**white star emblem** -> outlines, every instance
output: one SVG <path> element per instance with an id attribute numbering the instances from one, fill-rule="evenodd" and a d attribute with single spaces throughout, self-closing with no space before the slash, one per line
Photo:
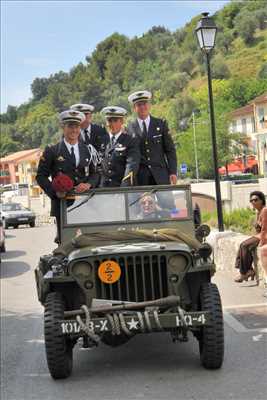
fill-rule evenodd
<path id="1" fill-rule="evenodd" d="M 138 323 L 138 321 L 137 321 L 133 318 L 128 322 L 127 323 L 129 327 L 129 330 L 136 329 L 137 329 Z"/>

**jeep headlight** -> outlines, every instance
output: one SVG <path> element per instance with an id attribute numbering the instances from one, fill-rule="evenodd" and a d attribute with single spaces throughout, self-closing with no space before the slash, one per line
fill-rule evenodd
<path id="1" fill-rule="evenodd" d="M 206 242 L 205 242 L 201 244 L 198 250 L 198 254 L 201 255 L 199 256 L 205 260 L 212 254 L 213 249 L 212 249 L 211 245 Z"/>
<path id="2" fill-rule="evenodd" d="M 79 261 L 72 266 L 72 273 L 75 277 L 80 278 L 88 278 L 92 273 L 92 266 L 90 263 L 83 261 Z"/>
<path id="3" fill-rule="evenodd" d="M 184 256 L 180 254 L 175 254 L 177 255 L 173 255 L 169 258 L 168 263 L 172 273 L 179 273 L 184 272 L 187 266 L 188 262 L 188 260 Z"/>

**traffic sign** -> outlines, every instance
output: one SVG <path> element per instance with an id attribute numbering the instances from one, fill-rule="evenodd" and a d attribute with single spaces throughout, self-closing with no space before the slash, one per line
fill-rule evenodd
<path id="1" fill-rule="evenodd" d="M 184 174 L 187 173 L 187 164 L 184 163 L 180 165 L 180 172 Z"/>

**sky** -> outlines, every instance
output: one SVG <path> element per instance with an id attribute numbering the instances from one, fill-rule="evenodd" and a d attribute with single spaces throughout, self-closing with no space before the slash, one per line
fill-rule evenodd
<path id="1" fill-rule="evenodd" d="M 1 0 L 1 112 L 5 112 L 8 105 L 18 105 L 29 100 L 31 96 L 30 84 L 37 77 L 46 77 L 61 70 L 68 72 L 72 67 L 80 62 L 85 62 L 85 57 L 91 54 L 99 42 L 116 31 L 129 37 L 139 36 L 146 32 L 153 26 L 162 25 L 172 31 L 182 27 L 193 17 L 203 12 L 207 11 L 212 14 L 225 5 L 229 0 L 159 1 L 152 0 L 148 1 L 104 1 L 100 0 L 96 1 L 40 1 L 25 1 Z"/>

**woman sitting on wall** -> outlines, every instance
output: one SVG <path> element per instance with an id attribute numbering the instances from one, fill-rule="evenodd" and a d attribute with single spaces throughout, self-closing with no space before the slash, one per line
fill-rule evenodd
<path id="1" fill-rule="evenodd" d="M 250 202 L 254 208 L 257 212 L 257 220 L 255 224 L 256 234 L 242 242 L 239 249 L 236 260 L 235 267 L 240 270 L 240 274 L 235 280 L 235 282 L 239 282 L 247 281 L 249 277 L 254 281 L 255 272 L 252 266 L 253 260 L 253 253 L 257 246 L 262 246 L 267 244 L 267 212 L 266 201 L 264 193 L 259 191 L 255 191 L 250 194 Z"/>

